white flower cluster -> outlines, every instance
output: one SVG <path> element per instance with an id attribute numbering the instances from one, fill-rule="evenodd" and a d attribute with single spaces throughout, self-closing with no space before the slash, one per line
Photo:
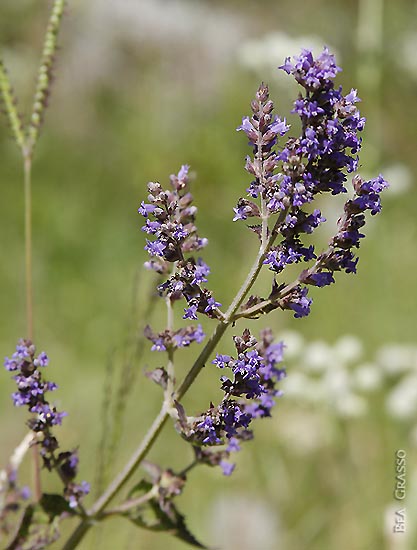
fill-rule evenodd
<path id="1" fill-rule="evenodd" d="M 364 361 L 364 352 L 362 343 L 357 337 L 344 335 L 333 346 L 321 340 L 306 343 L 300 334 L 293 332 L 280 333 L 280 337 L 286 344 L 287 348 L 285 354 L 288 377 L 282 382 L 282 388 L 287 398 L 312 405 L 330 407 L 338 416 L 347 418 L 363 416 L 368 410 L 370 397 L 377 392 L 382 398 L 386 412 L 391 417 L 399 421 L 409 423 L 411 436 L 417 446 L 417 345 L 387 344 L 380 348 L 371 362 Z"/>
<path id="2" fill-rule="evenodd" d="M 238 58 L 242 66 L 260 72 L 264 75 L 265 70 L 270 70 L 275 77 L 276 70 L 280 60 L 284 60 L 288 56 L 288 52 L 295 51 L 300 51 L 304 48 L 312 50 L 314 54 L 319 54 L 323 48 L 323 44 L 326 43 L 337 58 L 340 64 L 341 57 L 334 47 L 329 45 L 323 38 L 315 35 L 307 36 L 293 36 L 281 31 L 275 31 L 256 38 L 245 41 L 240 47 L 238 54 Z"/>

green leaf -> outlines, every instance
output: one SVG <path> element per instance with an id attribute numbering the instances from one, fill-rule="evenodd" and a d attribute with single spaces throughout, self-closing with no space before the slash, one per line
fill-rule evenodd
<path id="1" fill-rule="evenodd" d="M 26 508 L 20 522 L 17 532 L 15 536 L 9 545 L 5 550 L 16 550 L 20 548 L 20 543 L 28 537 L 30 525 L 31 525 L 34 513 L 35 506 L 31 504 L 26 507 Z"/>
<path id="2" fill-rule="evenodd" d="M 75 514 L 75 511 L 70 507 L 68 502 L 62 495 L 54 494 L 43 494 L 41 499 L 39 503 L 44 512 L 47 514 L 50 521 L 55 517 L 60 515 L 66 513 L 73 515 Z"/>
<path id="3" fill-rule="evenodd" d="M 183 541 L 197 548 L 206 549 L 208 548 L 200 543 L 191 533 L 188 529 L 185 523 L 185 518 L 177 509 L 171 501 L 164 502 L 164 510 L 155 499 L 148 503 L 146 507 L 139 508 L 123 515 L 138 526 L 152 531 L 169 533 Z"/>
<path id="4" fill-rule="evenodd" d="M 25 510 L 23 514 L 17 531 L 13 539 L 5 550 L 41 550 L 49 546 L 59 538 L 59 533 L 58 526 L 60 519 L 59 515 L 49 516 L 40 504 L 30 504 Z"/>
<path id="5" fill-rule="evenodd" d="M 144 479 L 143 479 L 133 487 L 128 494 L 128 500 L 139 497 L 142 494 L 144 494 L 148 492 L 152 489 L 153 485 L 152 483 Z"/>

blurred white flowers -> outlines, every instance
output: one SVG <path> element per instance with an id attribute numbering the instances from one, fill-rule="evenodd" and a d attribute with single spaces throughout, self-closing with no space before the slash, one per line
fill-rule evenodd
<path id="1" fill-rule="evenodd" d="M 417 374 L 412 374 L 404 377 L 394 388 L 387 397 L 386 402 L 387 411 L 394 417 L 400 419 L 415 419 L 417 416 Z"/>
<path id="2" fill-rule="evenodd" d="M 262 37 L 244 42 L 240 48 L 238 54 L 238 59 L 243 66 L 256 71 L 261 71 L 270 70 L 275 77 L 277 73 L 277 65 L 282 64 L 290 52 L 298 52 L 303 48 L 311 49 L 316 54 L 321 52 L 326 41 L 321 37 L 313 35 L 293 37 L 281 31 L 277 31 L 266 34 Z M 327 44 L 334 54 L 335 52 L 339 65 L 341 61 L 340 56 L 333 45 Z"/>
<path id="3" fill-rule="evenodd" d="M 216 500 L 212 506 L 211 527 L 210 531 L 219 547 L 231 550 L 275 550 L 278 546 L 278 542 L 281 538 L 279 534 L 279 520 L 266 501 L 259 500 L 236 494 L 228 497 L 223 496 Z"/>
<path id="4" fill-rule="evenodd" d="M 390 418 L 396 421 L 409 423 L 410 443 L 417 446 L 417 345 L 387 344 L 376 351 L 373 361 L 365 361 L 363 344 L 357 337 L 348 335 L 343 336 L 332 345 L 322 340 L 306 343 L 298 333 L 287 331 L 279 336 L 286 342 L 287 348 L 285 355 L 288 375 L 282 382 L 282 388 L 288 403 L 296 402 L 298 408 L 303 403 L 317 411 L 331 410 L 336 417 L 345 418 L 352 418 L 364 416 L 371 409 L 370 401 L 377 392 Z"/>

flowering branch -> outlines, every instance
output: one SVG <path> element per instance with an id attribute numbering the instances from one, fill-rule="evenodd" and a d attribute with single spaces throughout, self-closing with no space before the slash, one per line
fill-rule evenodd
<path id="1" fill-rule="evenodd" d="M 245 117 L 239 129 L 247 135 L 254 150 L 254 158 L 246 157 L 246 170 L 256 177 L 248 190 L 251 197 L 260 199 L 260 208 L 251 200 L 240 199 L 235 210 L 235 221 L 256 217 L 261 219 L 261 225 L 249 226 L 260 238 L 259 251 L 251 269 L 225 314 L 220 314 L 219 305 L 209 292 L 201 286 L 210 270 L 201 259 L 186 259 L 185 253 L 199 248 L 204 243 L 197 236 L 194 224 L 195 208 L 190 206 L 192 198 L 186 190 L 188 183 L 188 166 L 183 166 L 177 176 L 171 176 L 172 191 L 163 191 L 159 183 L 149 183 L 149 204 L 142 203 L 139 211 L 146 219 L 145 232 L 156 236 L 156 240 L 147 242 L 146 248 L 153 258 L 146 266 L 160 273 L 168 273 L 168 262 L 174 262 L 174 270 L 167 281 L 159 286 L 160 293 L 165 296 L 168 310 L 168 322 L 166 332 L 155 334 L 148 328 L 147 335 L 156 351 L 169 351 L 165 395 L 172 395 L 174 349 L 190 344 L 196 338 L 193 326 L 173 332 L 172 307 L 174 302 L 184 297 L 188 304 L 183 319 L 197 319 L 197 312 L 218 320 L 214 331 L 173 396 L 177 411 L 177 427 L 194 448 L 197 459 L 192 463 L 220 464 L 225 474 L 229 475 L 235 466 L 223 460 L 240 448 L 237 442 L 253 436 L 247 425 L 257 416 L 268 416 L 275 397 L 281 394 L 274 386 L 286 373 L 275 366 L 282 357 L 282 344 L 275 344 L 269 331 L 264 332 L 259 343 L 246 331 L 234 339 L 239 358 L 218 354 L 213 362 L 220 368 L 230 368 L 234 378 L 221 377 L 225 396 L 221 404 L 196 417 L 188 417 L 179 402 L 206 364 L 229 326 L 241 317 L 252 318 L 277 308 L 292 309 L 297 318 L 310 313 L 311 300 L 307 296 L 307 285 L 324 286 L 334 281 L 333 271 L 356 272 L 356 262 L 351 249 L 359 246 L 359 229 L 364 223 L 363 211 L 370 210 L 373 215 L 380 211 L 379 194 L 387 184 L 381 177 L 366 183 L 358 177 L 354 178 L 355 197 L 346 202 L 344 214 L 338 224 L 338 232 L 330 243 L 327 251 L 317 256 L 313 246 L 303 247 L 300 238 L 301 233 L 310 233 L 325 220 L 318 209 L 310 214 L 301 209 L 319 193 L 330 192 L 334 195 L 345 191 L 346 172 L 355 170 L 358 160 L 352 156 L 361 146 L 355 132 L 362 130 L 364 122 L 354 104 L 358 99 L 354 90 L 346 96 L 334 89 L 332 80 L 339 70 L 326 48 L 316 61 L 307 50 L 292 64 L 288 58 L 282 68 L 293 75 L 307 93 L 296 101 L 294 111 L 301 117 L 302 133 L 299 138 L 289 138 L 284 148 L 277 150 L 277 138 L 286 134 L 289 129 L 286 121 L 272 115 L 273 109 L 267 86 L 261 85 L 252 104 L 253 117 Z M 130 478 L 147 454 L 168 418 L 170 406 L 166 398 L 160 412 L 147 434 L 127 465 L 92 508 L 64 547 L 68 550 L 75 547 L 89 528 L 93 518 L 97 518 Z M 278 285 L 274 278 L 270 298 L 251 297 L 247 304 L 242 305 L 257 279 L 263 265 L 268 265 L 277 276 L 289 264 L 313 260 L 314 264 L 290 283 Z M 203 447 L 215 445 L 221 449 L 208 451 Z M 277 214 L 272 229 L 267 221 Z M 160 374 L 154 379 L 160 383 Z M 221 447 L 228 440 L 228 447 Z"/>
<path id="2" fill-rule="evenodd" d="M 340 70 L 327 48 L 315 59 L 308 49 L 292 60 L 288 57 L 281 69 L 292 75 L 303 90 L 294 104 L 293 113 L 300 117 L 301 135 L 281 139 L 291 131 L 286 121 L 273 114 L 274 107 L 267 85 L 261 84 L 251 105 L 253 115 L 244 117 L 238 129 L 247 136 L 254 155 L 246 157 L 245 170 L 254 177 L 248 189 L 248 198 L 240 198 L 234 210 L 234 221 L 256 220 L 249 228 L 260 239 L 259 250 L 249 273 L 224 314 L 211 289 L 206 288 L 210 267 L 197 254 L 207 245 L 207 239 L 200 237 L 195 224 L 197 210 L 190 192 L 189 165 L 183 165 L 177 175 L 170 176 L 170 186 L 165 190 L 159 182 L 148 183 L 148 202 L 142 202 L 138 210 L 145 219 L 143 229 L 149 236 L 145 248 L 151 257 L 145 266 L 167 279 L 158 286 L 159 295 L 165 299 L 167 314 L 166 329 L 157 333 L 148 325 L 143 333 L 152 344 L 151 350 L 168 354 L 166 368 L 157 368 L 147 376 L 162 387 L 164 396 L 160 412 L 128 462 L 87 512 L 79 502 L 88 487 L 73 484 L 76 463 L 73 452 L 56 454 L 57 443 L 50 429 L 62 416 L 44 399 L 45 392 L 56 388 L 53 384 L 43 381 L 38 368 L 47 358 L 43 355 L 36 357 L 31 341 L 22 341 L 11 360 L 6 360 L 6 368 L 17 371 L 18 392 L 14 395 L 15 405 L 27 405 L 30 411 L 38 415 L 30 423 L 32 430 L 43 433 L 40 441 L 45 467 L 58 470 L 65 486 L 64 495 L 82 520 L 64 545 L 64 550 L 74 550 L 95 522 L 114 515 L 122 515 L 141 527 L 169 531 L 194 546 L 204 548 L 189 532 L 172 500 L 182 492 L 188 471 L 200 464 L 220 466 L 226 476 L 231 474 L 236 466 L 228 460 L 243 442 L 253 438 L 252 421 L 270 416 L 276 399 L 282 394 L 278 384 L 286 374 L 282 365 L 284 344 L 275 341 L 271 331 L 265 328 L 256 339 L 246 327 L 242 334 L 233 336 L 235 356 L 217 353 L 211 362 L 224 373 L 220 379 L 224 398 L 196 415 L 188 416 L 180 401 L 216 350 L 228 327 L 240 318 L 252 319 L 276 309 L 291 310 L 297 319 L 310 313 L 312 301 L 308 296 L 308 286 L 324 287 L 335 282 L 334 272 L 356 273 L 358 259 L 354 253 L 364 235 L 360 231 L 365 223 L 364 213 L 369 210 L 373 216 L 381 210 L 379 194 L 387 185 L 382 176 L 366 182 L 356 175 L 353 179 L 354 196 L 347 200 L 335 234 L 326 251 L 317 254 L 313 245 L 305 246 L 302 237 L 313 232 L 325 219 L 319 209 L 308 210 L 317 195 L 346 193 L 348 174 L 356 171 L 361 140 L 358 136 L 365 124 L 355 104 L 359 101 L 355 89 L 346 95 L 334 87 L 334 79 Z M 180 434 L 192 447 L 195 459 L 180 474 L 146 463 L 146 469 L 151 481 L 144 479 L 130 491 L 128 499 L 108 510 L 108 505 L 120 492 L 142 463 L 171 415 Z M 183 321 L 197 321 L 202 314 L 216 323 L 213 331 L 180 385 L 175 387 L 174 355 L 181 348 L 202 343 L 205 337 L 201 324 L 174 327 L 174 304 L 184 300 Z M 267 298 L 249 295 L 264 265 L 273 272 L 271 290 Z M 49 77 L 60 14 L 56 15 L 48 31 L 51 43 L 44 52 L 42 73 Z M 308 264 L 292 282 L 279 281 L 289 264 Z M 30 134 L 36 142 L 40 112 L 35 102 Z M 143 513 L 148 509 L 156 514 L 155 523 L 148 523 Z M 45 98 L 45 89 L 40 82 L 38 92 Z"/>

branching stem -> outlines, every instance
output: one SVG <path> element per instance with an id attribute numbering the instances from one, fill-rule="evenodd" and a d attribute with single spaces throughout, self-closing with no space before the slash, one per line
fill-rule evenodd
<path id="1" fill-rule="evenodd" d="M 228 309 L 223 320 L 219 321 L 214 331 L 181 384 L 174 393 L 174 399 L 178 401 L 183 397 L 203 368 L 227 329 L 233 323 L 235 314 L 256 281 L 265 259 L 278 234 L 280 226 L 285 219 L 288 210 L 283 210 L 279 216 L 266 241 L 261 244 L 256 259 L 243 284 Z M 129 480 L 148 453 L 159 435 L 169 416 L 165 402 L 159 413 L 142 441 L 124 468 L 115 478 L 104 493 L 95 503 L 88 512 L 87 517 L 81 521 L 65 544 L 62 550 L 73 550 L 84 537 L 97 519 L 103 515 L 103 511 L 112 499 L 116 496 Z"/>

